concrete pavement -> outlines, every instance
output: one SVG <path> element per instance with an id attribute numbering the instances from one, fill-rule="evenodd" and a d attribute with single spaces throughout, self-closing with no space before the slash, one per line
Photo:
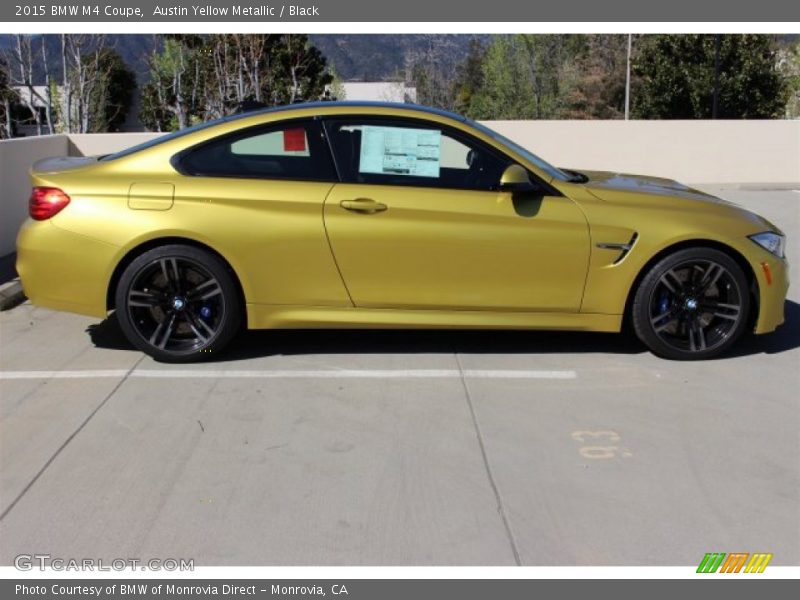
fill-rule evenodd
<path id="1" fill-rule="evenodd" d="M 733 354 L 715 362 L 677 363 L 656 359 L 632 340 L 617 335 L 533 332 L 253 332 L 243 335 L 229 354 L 211 365 L 170 366 L 156 363 L 128 346 L 115 323 L 48 311 L 25 304 L 0 316 L 0 564 L 11 564 L 18 553 L 45 553 L 64 558 L 194 558 L 197 565 L 329 564 L 442 565 L 696 565 L 706 552 L 773 552 L 773 564 L 800 564 L 800 332 L 800 292 L 792 287 L 785 326 L 771 336 L 744 339 Z M 787 231 L 793 282 L 799 281 L 800 192 L 724 189 L 719 195 L 757 210 Z M 53 370 L 75 376 L 8 379 L 3 374 Z M 346 369 L 347 376 L 326 377 Z"/>

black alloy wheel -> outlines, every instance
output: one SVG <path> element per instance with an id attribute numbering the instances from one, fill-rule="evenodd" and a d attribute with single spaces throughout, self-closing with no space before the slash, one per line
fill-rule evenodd
<path id="1" fill-rule="evenodd" d="M 656 354 L 669 359 L 686 360 L 711 358 L 721 354 L 730 347 L 743 332 L 748 321 L 750 302 L 748 282 L 742 269 L 731 257 L 721 251 L 709 248 L 693 248 L 676 252 L 659 261 L 645 276 L 636 292 L 632 309 L 633 324 L 638 337 Z"/>
<path id="2" fill-rule="evenodd" d="M 239 330 L 242 308 L 232 274 L 225 263 L 212 253 L 191 246 L 169 245 L 156 248 L 140 255 L 123 272 L 116 290 L 116 311 L 121 328 L 134 345 L 158 360 L 166 362 L 186 362 L 201 360 L 219 352 Z"/>

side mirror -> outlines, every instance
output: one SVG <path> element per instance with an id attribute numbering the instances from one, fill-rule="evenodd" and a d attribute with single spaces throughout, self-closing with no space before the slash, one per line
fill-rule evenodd
<path id="1" fill-rule="evenodd" d="M 514 193 L 521 192 L 532 192 L 538 190 L 538 186 L 530 180 L 528 172 L 521 166 L 517 164 L 512 164 L 505 169 L 500 179 L 499 188 L 501 191 Z"/>

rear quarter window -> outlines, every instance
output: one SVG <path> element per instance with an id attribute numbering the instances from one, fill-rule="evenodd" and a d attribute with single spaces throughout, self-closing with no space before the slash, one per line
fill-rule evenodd
<path id="1" fill-rule="evenodd" d="M 312 121 L 275 124 L 253 128 L 211 140 L 181 153 L 177 159 L 176 166 L 183 174 L 197 176 L 331 181 L 335 180 L 335 173 L 329 153 L 318 124 Z"/>

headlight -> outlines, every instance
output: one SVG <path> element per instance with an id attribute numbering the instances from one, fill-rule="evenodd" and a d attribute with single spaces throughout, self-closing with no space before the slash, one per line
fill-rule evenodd
<path id="1" fill-rule="evenodd" d="M 785 236 L 779 234 L 774 232 L 764 232 L 749 236 L 750 239 L 771 253 L 783 259 L 785 255 Z"/>

